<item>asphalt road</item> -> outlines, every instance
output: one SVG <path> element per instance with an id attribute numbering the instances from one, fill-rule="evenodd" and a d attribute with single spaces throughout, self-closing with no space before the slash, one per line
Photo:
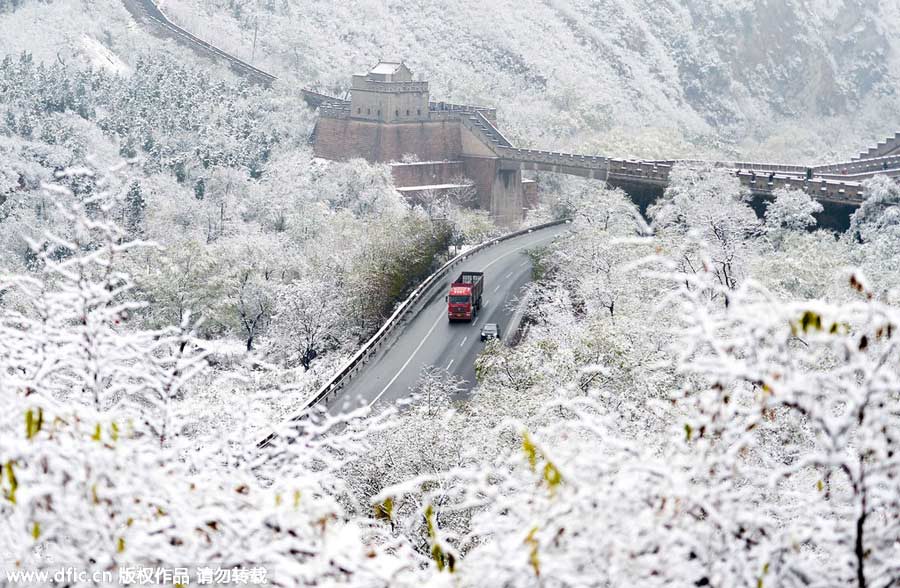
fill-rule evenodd
<path id="1" fill-rule="evenodd" d="M 338 398 L 330 403 L 329 410 L 334 413 L 364 404 L 393 403 L 399 399 L 408 398 L 418 382 L 424 368 L 431 366 L 444 370 L 464 380 L 466 389 L 459 396 L 464 397 L 475 384 L 474 362 L 483 345 L 480 340 L 480 328 L 485 323 L 498 323 L 504 340 L 512 335 L 508 327 L 516 308 L 516 303 L 523 287 L 531 281 L 532 269 L 530 260 L 526 252 L 530 249 L 546 245 L 567 230 L 567 225 L 561 225 L 508 240 L 480 252 L 456 267 L 443 284 L 435 285 L 430 295 L 397 334 L 342 391 Z M 448 321 L 445 298 L 450 281 L 462 271 L 482 271 L 486 275 L 482 310 L 473 323 Z"/>

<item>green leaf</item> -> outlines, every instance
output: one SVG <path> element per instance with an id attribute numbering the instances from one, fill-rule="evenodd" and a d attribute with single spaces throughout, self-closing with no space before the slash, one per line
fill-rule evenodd
<path id="1" fill-rule="evenodd" d="M 689 423 L 685 423 L 684 428 L 686 436 L 686 440 L 689 441 L 691 440 L 692 432 L 693 431 L 692 427 Z"/>
<path id="2" fill-rule="evenodd" d="M 31 534 L 34 540 L 36 540 L 40 537 L 41 529 L 40 531 L 40 526 L 38 522 L 34 522 Z"/>

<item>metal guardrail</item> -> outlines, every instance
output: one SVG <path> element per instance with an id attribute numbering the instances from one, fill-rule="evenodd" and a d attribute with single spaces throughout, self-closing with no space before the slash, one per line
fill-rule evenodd
<path id="1" fill-rule="evenodd" d="M 571 222 L 571 219 L 563 219 L 525 228 L 487 241 L 454 257 L 425 279 L 396 309 L 377 332 L 349 359 L 335 375 L 324 384 L 304 403 L 303 407 L 287 418 L 284 422 L 294 422 L 302 420 L 306 417 L 310 408 L 322 402 L 333 399 L 344 386 L 353 376 L 378 350 L 408 312 L 455 266 L 473 255 L 499 243 L 533 232 Z M 279 435 L 274 431 L 257 444 L 260 449 L 267 446 Z"/>

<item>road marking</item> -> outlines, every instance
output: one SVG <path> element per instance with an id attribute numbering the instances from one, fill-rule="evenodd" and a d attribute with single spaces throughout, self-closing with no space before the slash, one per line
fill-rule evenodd
<path id="1" fill-rule="evenodd" d="M 494 292 L 496 292 L 500 289 L 501 285 L 499 285 L 495 287 Z"/>
<path id="2" fill-rule="evenodd" d="M 500 260 L 508 256 L 518 252 L 522 249 L 535 246 L 536 244 L 547 240 L 556 236 L 551 236 L 534 242 L 530 244 L 520 246 L 504 254 L 499 256 L 495 259 L 482 267 L 485 269 L 493 265 Z"/>
<path id="3" fill-rule="evenodd" d="M 445 369 L 447 371 L 451 370 L 450 369 L 450 368 L 454 362 L 454 361 L 452 358 Z"/>
<path id="4" fill-rule="evenodd" d="M 424 344 L 433 331 L 442 320 L 447 320 L 445 315 L 442 313 L 410 356 L 400 369 L 376 397 L 372 401 L 369 405 L 371 407 L 377 402 L 396 380 L 409 364 Z M 528 245 L 523 245 L 512 250 L 500 256 L 482 267 L 486 269 L 502 259 L 527 247 L 532 247 L 537 243 L 554 237 L 549 237 Z M 476 317 L 472 323 L 472 327 L 476 325 L 480 317 Z"/>
<path id="5" fill-rule="evenodd" d="M 466 335 L 460 344 L 460 347 L 464 346 L 465 342 L 466 342 L 468 337 Z"/>
<path id="6" fill-rule="evenodd" d="M 508 278 L 512 277 L 513 273 L 514 272 L 510 272 L 504 277 Z"/>
<path id="7" fill-rule="evenodd" d="M 370 408 L 372 406 L 377 402 L 396 380 L 401 374 L 419 351 L 433 331 L 442 320 L 447 320 L 443 313 L 432 326 L 428 332 L 407 360 L 401 367 L 400 369 L 382 390 L 373 400 L 369 405 Z"/>
<path id="8" fill-rule="evenodd" d="M 520 265 L 520 267 L 524 267 L 528 265 L 528 261 L 524 262 Z"/>

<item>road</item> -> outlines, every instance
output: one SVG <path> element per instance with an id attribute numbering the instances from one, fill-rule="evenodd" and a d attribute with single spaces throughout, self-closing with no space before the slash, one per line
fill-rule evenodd
<path id="1" fill-rule="evenodd" d="M 436 286 L 407 323 L 397 330 L 397 334 L 343 390 L 338 398 L 329 404 L 329 411 L 335 413 L 364 404 L 392 403 L 410 395 L 425 367 L 432 366 L 445 370 L 467 382 L 459 398 L 464 398 L 475 384 L 474 362 L 483 345 L 480 340 L 480 330 L 483 323 L 493 322 L 499 324 L 504 340 L 512 335 L 508 326 L 516 308 L 516 301 L 524 286 L 531 281 L 532 269 L 530 260 L 526 252 L 530 249 L 546 245 L 568 229 L 567 225 L 561 225 L 512 239 L 480 252 L 456 267 L 443 283 Z M 474 323 L 448 323 L 445 298 L 449 283 L 462 271 L 481 271 L 486 274 L 482 309 Z"/>

